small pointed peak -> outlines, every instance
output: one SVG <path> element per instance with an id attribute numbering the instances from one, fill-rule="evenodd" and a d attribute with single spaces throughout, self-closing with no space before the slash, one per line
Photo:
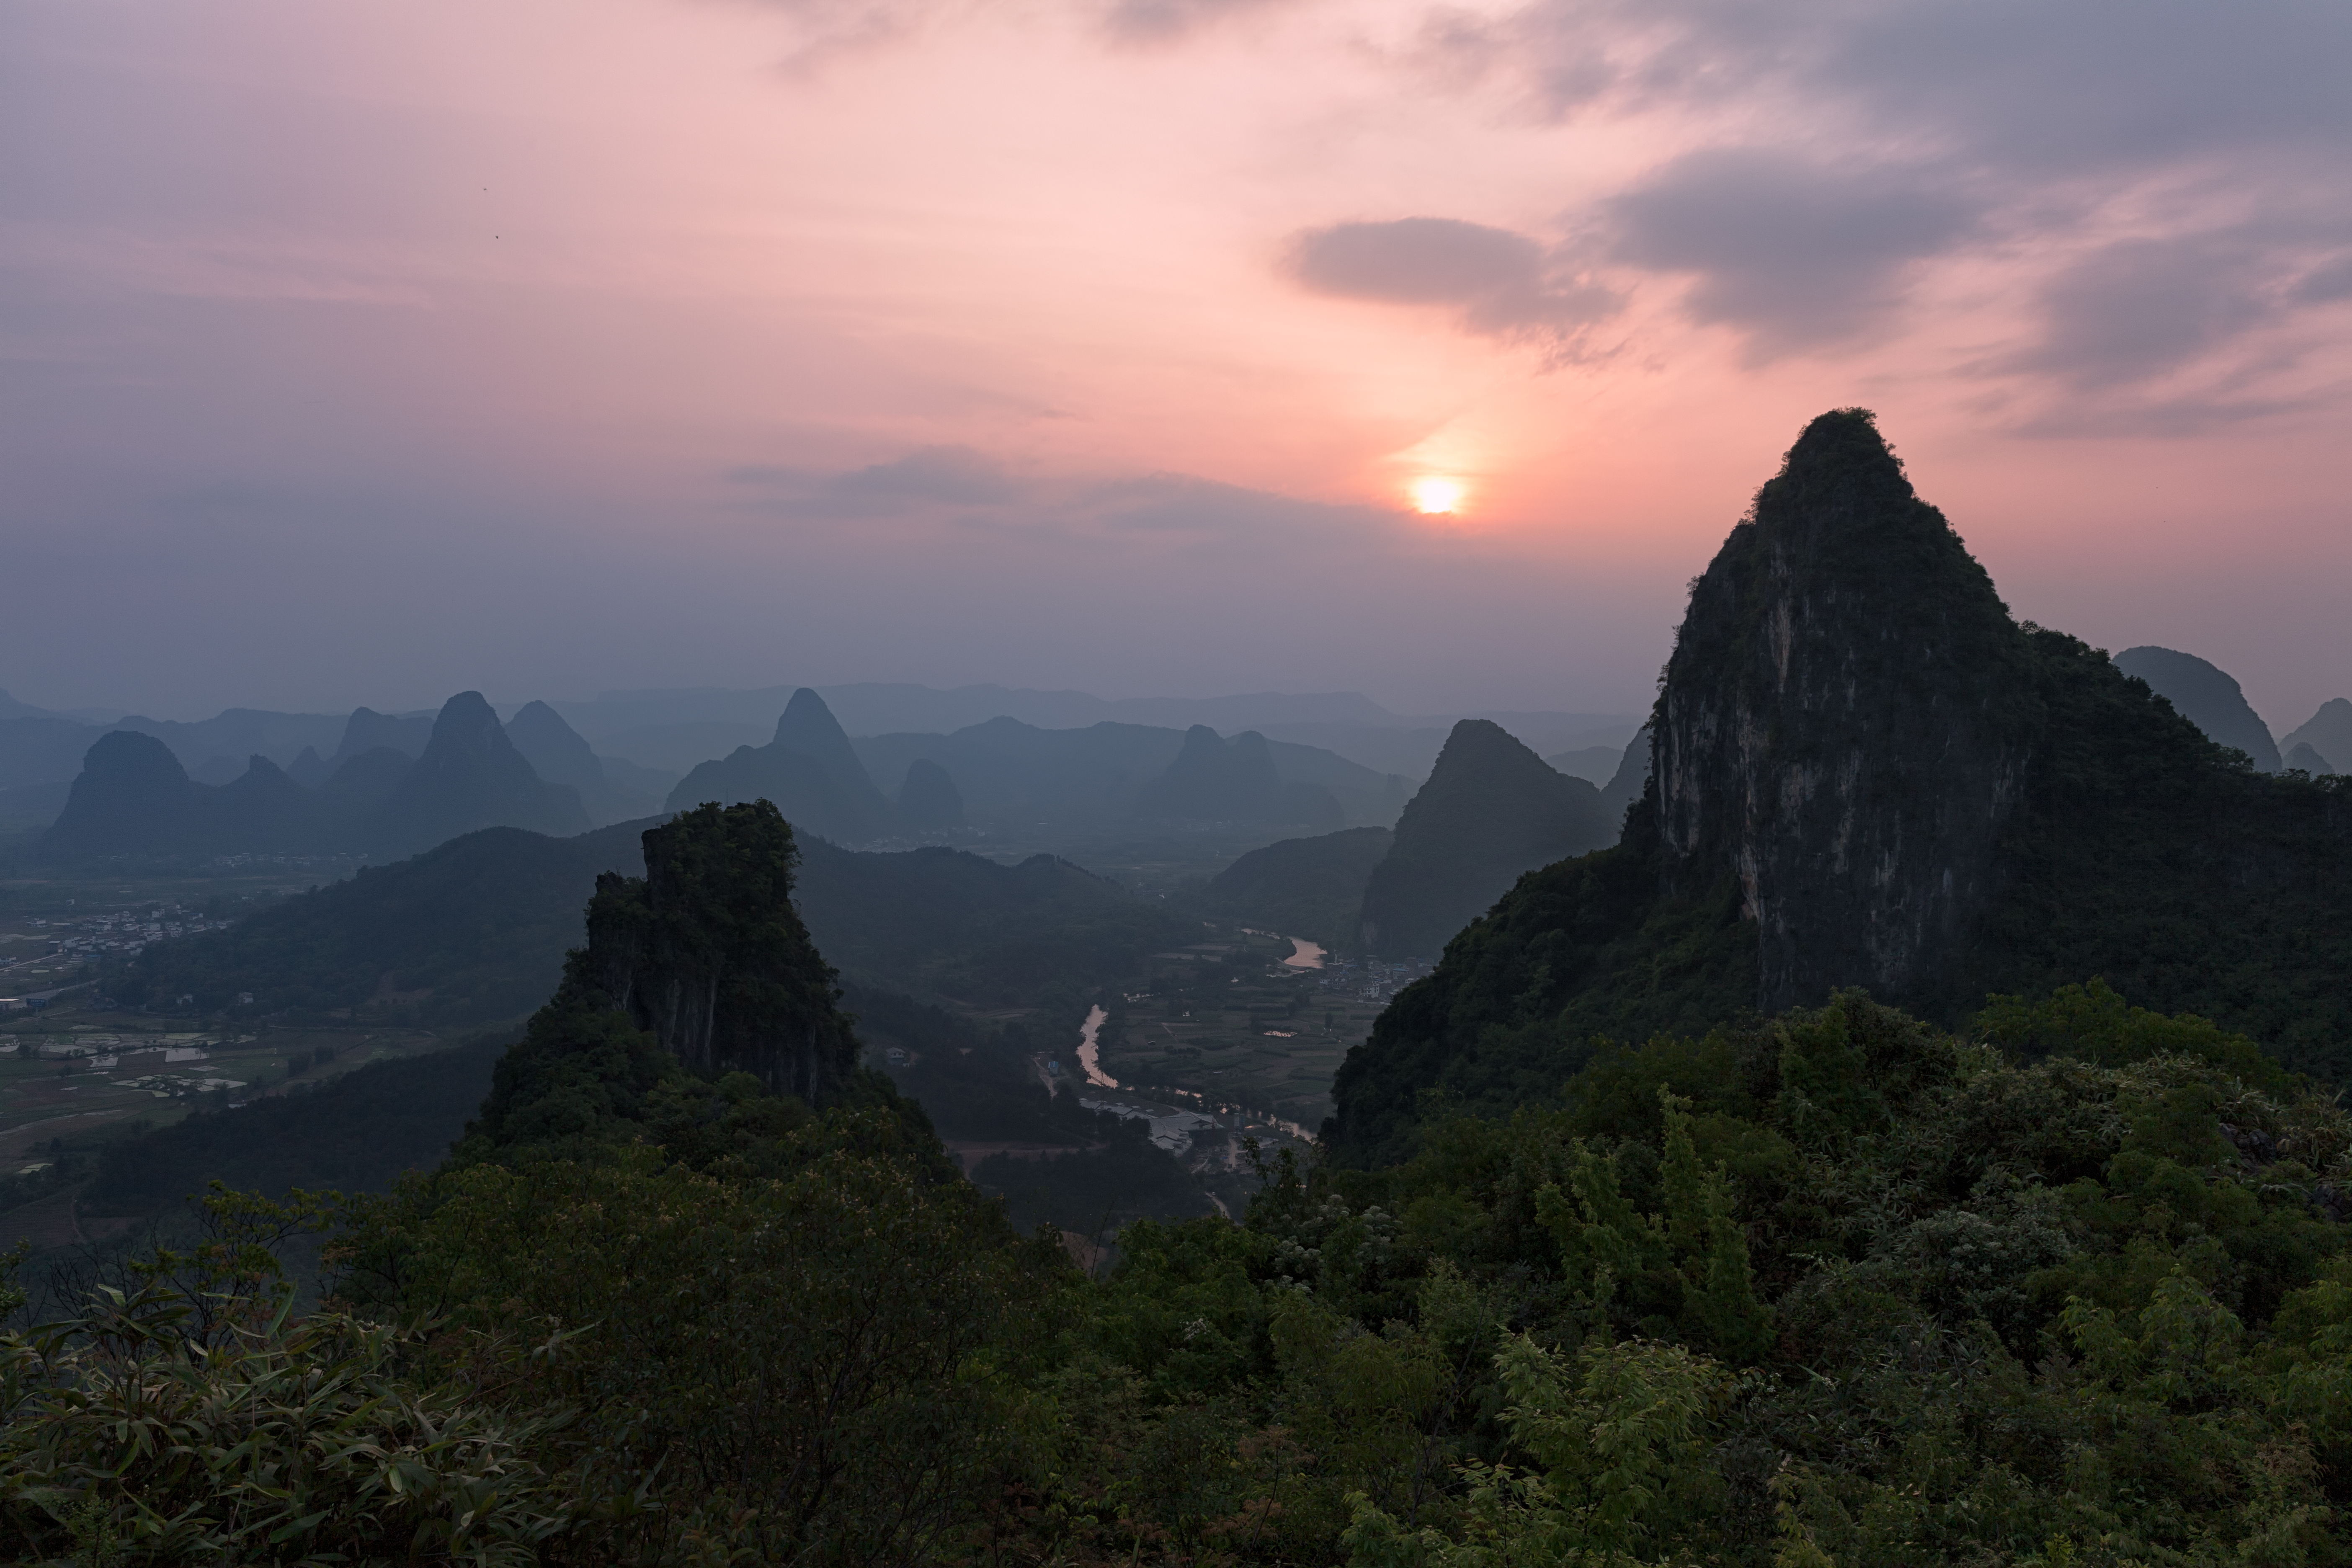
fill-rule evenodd
<path id="1" fill-rule="evenodd" d="M 787 743 L 791 749 L 804 749 L 809 742 L 838 736 L 845 740 L 845 733 L 822 697 L 812 689 L 803 686 L 793 692 L 779 720 L 773 739 L 776 743 Z"/>
<path id="2" fill-rule="evenodd" d="M 492 733 L 503 733 L 493 710 L 479 691 L 467 690 L 454 695 L 444 703 L 434 722 L 432 734 L 435 743 L 444 740 L 482 742 Z"/>
<path id="3" fill-rule="evenodd" d="M 1787 452 L 1779 474 L 1759 492 L 1757 512 L 1760 520 L 1775 499 L 1801 500 L 1813 504 L 1840 492 L 1854 498 L 1912 500 L 1915 494 L 1900 461 L 1877 427 L 1875 415 L 1868 409 L 1851 407 L 1826 412 L 1811 420 Z"/>

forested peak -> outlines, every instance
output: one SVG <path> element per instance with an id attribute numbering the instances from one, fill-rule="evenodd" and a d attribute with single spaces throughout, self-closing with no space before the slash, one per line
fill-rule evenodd
<path id="1" fill-rule="evenodd" d="M 790 825 L 765 800 L 736 805 L 704 805 L 642 835 L 646 877 L 601 876 L 586 913 L 587 946 L 572 954 L 558 994 L 532 1018 L 525 1038 L 500 1065 L 481 1127 L 493 1146 L 598 1140 L 604 1123 L 641 1120 L 647 1094 L 680 1071 L 714 1082 L 731 1073 L 748 1073 L 765 1091 L 823 1106 L 855 1089 L 856 1041 L 836 1002 L 835 976 L 818 953 L 792 900 L 799 851 Z"/>

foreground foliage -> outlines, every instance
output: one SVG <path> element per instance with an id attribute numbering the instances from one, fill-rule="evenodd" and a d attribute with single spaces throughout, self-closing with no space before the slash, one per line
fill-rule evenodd
<path id="1" fill-rule="evenodd" d="M 1851 994 L 1772 1021 L 1606 1050 L 1546 1102 L 1504 1120 L 1434 1119 L 1414 1159 L 1380 1173 L 1270 1165 L 1248 1219 L 1136 1223 L 1099 1279 L 1073 1268 L 1054 1238 L 1024 1240 L 887 1108 L 809 1110 L 744 1079 L 657 1081 L 631 1137 L 461 1164 L 339 1215 L 336 1300 L 295 1317 L 251 1234 L 286 1213 L 217 1198 L 246 1226 L 203 1258 L 157 1258 L 143 1288 L 4 1342 L 10 1416 L 0 1479 L 7 1546 L 33 1560 L 1057 1564 L 1346 1563 L 1356 1568 L 1515 1568 L 1521 1564 L 2335 1564 L 2352 1560 L 2352 1128 L 2341 1108 L 2213 1025 L 2139 1011 L 2096 984 L 1994 1004 L 1962 1038 Z"/>

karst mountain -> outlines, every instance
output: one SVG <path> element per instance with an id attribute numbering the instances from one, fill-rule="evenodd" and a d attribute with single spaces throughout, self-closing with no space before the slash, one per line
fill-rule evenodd
<path id="1" fill-rule="evenodd" d="M 2137 1005 L 2201 1014 L 2261 1039 L 2289 1064 L 2336 1074 L 2352 1034 L 2352 804 L 2338 780 L 2261 773 L 2099 651 L 2063 633 L 2016 622 L 1944 515 L 1920 499 L 1868 413 L 1844 409 L 1811 423 L 1694 587 L 1651 720 L 1652 775 L 1617 847 L 1547 867 L 1454 939 L 1436 972 L 1401 995 L 1339 1073 L 1332 1144 L 1342 1160 L 1377 1159 L 1408 1145 L 1427 1090 L 1454 1104 L 1504 1108 L 1586 1060 L 1596 1037 L 1638 1041 L 1659 1030 L 1699 1032 L 1748 1010 L 1773 1014 L 1856 985 L 1942 1022 L 1960 1024 L 1993 993 L 2035 993 L 2102 976 Z"/>

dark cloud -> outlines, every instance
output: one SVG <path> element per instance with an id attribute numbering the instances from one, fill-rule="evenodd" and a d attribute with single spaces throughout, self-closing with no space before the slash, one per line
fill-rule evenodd
<path id="1" fill-rule="evenodd" d="M 2023 368 L 2049 372 L 2079 387 L 2098 388 L 2143 382 L 2169 373 L 2276 315 L 2253 269 L 2260 262 L 2242 247 L 2207 239 L 2137 239 L 2107 245 L 2073 263 L 2048 280 L 2040 301 L 2044 325 L 2041 342 L 2017 362 Z"/>
<path id="2" fill-rule="evenodd" d="M 1321 503 L 1180 474 L 1162 473 L 1119 478 L 1087 488 L 1064 509 L 1066 517 L 1108 533 L 1174 536 L 1206 544 L 1244 543 L 1269 549 L 1345 541 L 1357 547 L 1378 543 L 1394 531 L 1396 513 L 1363 506 Z"/>
<path id="3" fill-rule="evenodd" d="M 848 471 L 834 472 L 776 466 L 744 466 L 727 473 L 729 481 L 761 492 L 761 508 L 798 518 L 854 518 L 879 516 L 930 506 L 996 506 L 1019 498 L 1023 488 L 996 459 L 966 447 L 940 446 L 919 448 L 897 459 Z"/>
<path id="4" fill-rule="evenodd" d="M 1898 300 L 1910 265 L 1944 257 L 1985 257 L 2030 276 L 2039 256 L 2064 257 L 2097 243 L 2120 216 L 2138 240 L 2068 261 L 2040 289 L 2042 337 L 2002 363 L 2082 386 L 2118 386 L 2231 351 L 2303 310 L 2352 294 L 2352 264 L 2331 261 L 2352 239 L 2345 173 L 2352 146 L 2352 6 L 2319 0 L 2050 5 L 2044 0 L 1538 0 L 1488 31 L 1505 36 L 1489 68 L 1514 70 L 1536 104 L 1557 116 L 1638 115 L 1744 127 L 1726 142 L 1789 149 L 1782 161 L 1756 152 L 1700 153 L 1645 181 L 1616 201 L 1621 259 L 1640 267 L 1696 275 L 1688 303 L 1699 315 L 1748 328 L 1764 353 L 1854 334 Z"/>
<path id="5" fill-rule="evenodd" d="M 1151 45 L 1176 41 L 1204 26 L 1231 16 L 1291 4 L 1291 0 L 1111 0 L 1103 16 L 1104 27 L 1117 42 L 1133 45 Z"/>
<path id="6" fill-rule="evenodd" d="M 1940 253 L 1970 229 L 1978 215 L 1957 193 L 1921 187 L 1891 170 L 1832 170 L 1780 153 L 1727 149 L 1700 152 L 1675 161 L 1612 202 L 1618 258 L 1647 268 L 1696 275 L 1686 305 L 1699 319 L 1748 329 L 1759 350 L 1773 353 L 1843 340 L 1864 330 L 1892 303 L 1905 271 L 1914 262 Z"/>
<path id="7" fill-rule="evenodd" d="M 963 447 L 943 446 L 919 448 L 900 458 L 846 473 L 833 483 L 840 493 L 959 504 L 990 504 L 1012 500 L 1019 488 L 1000 464 L 981 452 Z"/>
<path id="8" fill-rule="evenodd" d="M 1349 222 L 1305 231 L 1293 237 L 1282 259 L 1283 271 L 1302 287 L 1325 295 L 1399 304 L 1450 306 L 1466 330 L 1491 335 L 1559 335 L 1608 315 L 1619 303 L 1615 294 L 1566 272 L 1541 243 L 1515 232 L 1450 218 L 1414 217 L 1380 222 Z"/>
<path id="9" fill-rule="evenodd" d="M 2298 304 L 2326 304 L 2352 298 L 2352 254 L 2336 258 L 2315 268 L 2297 281 L 2291 291 L 2291 298 Z"/>

